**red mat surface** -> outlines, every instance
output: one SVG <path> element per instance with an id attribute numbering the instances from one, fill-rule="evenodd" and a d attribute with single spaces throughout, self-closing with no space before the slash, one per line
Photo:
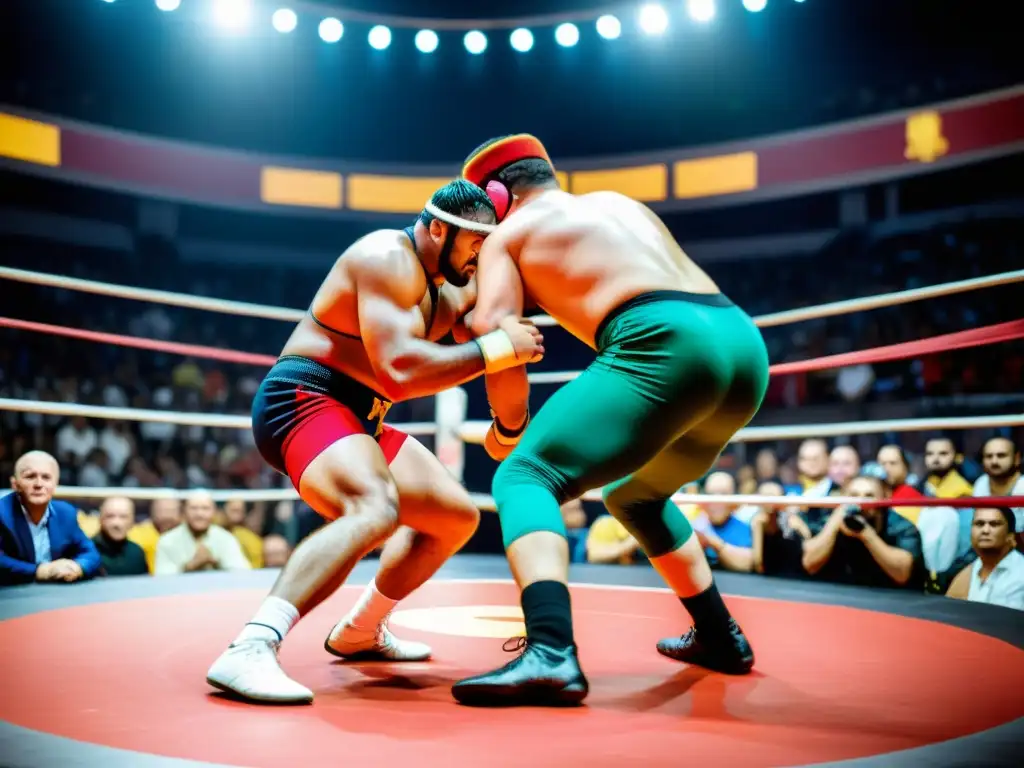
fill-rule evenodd
<path id="1" fill-rule="evenodd" d="M 450 682 L 508 661 L 497 635 L 514 634 L 517 594 L 511 583 L 435 582 L 424 587 L 401 607 L 474 606 L 469 630 L 448 611 L 435 612 L 444 632 L 395 626 L 397 632 L 433 644 L 436 659 L 419 665 L 344 664 L 322 651 L 324 634 L 356 598 L 359 589 L 347 587 L 295 628 L 281 654 L 288 673 L 316 692 L 316 702 L 308 707 L 266 707 L 236 703 L 209 690 L 204 671 L 262 600 L 264 591 L 238 591 L 147 599 L 56 610 L 0 623 L 0 644 L 18 665 L 5 671 L 0 718 L 19 725 L 79 740 L 149 753 L 257 768 L 338 766 L 343 764 L 441 766 L 457 765 L 520 766 L 621 765 L 782 766 L 858 757 L 914 747 L 987 729 L 1024 715 L 1024 652 L 1003 642 L 947 625 L 846 608 L 735 597 L 727 601 L 753 642 L 758 660 L 755 674 L 737 679 L 673 663 L 653 651 L 658 638 L 680 632 L 684 616 L 675 598 L 664 592 L 595 587 L 573 587 L 577 635 L 592 691 L 586 707 L 574 710 L 483 710 L 460 707 L 450 698 Z M 425 615 L 413 610 L 404 619 L 414 623 Z M 467 630 L 493 637 L 453 635 Z"/>

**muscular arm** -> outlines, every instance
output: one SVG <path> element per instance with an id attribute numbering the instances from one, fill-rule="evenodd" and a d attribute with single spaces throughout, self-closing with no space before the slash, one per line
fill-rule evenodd
<path id="1" fill-rule="evenodd" d="M 486 361 L 479 346 L 475 341 L 449 346 L 429 342 L 423 338 L 423 323 L 418 307 L 423 292 L 422 283 L 412 268 L 416 266 L 399 244 L 394 251 L 383 258 L 367 259 L 354 267 L 358 296 L 359 325 L 370 362 L 380 384 L 389 398 L 405 399 L 431 395 L 477 377 L 485 371 Z"/>
<path id="2" fill-rule="evenodd" d="M 480 255 L 477 276 L 477 303 L 472 311 L 471 330 L 477 337 L 496 329 L 504 318 L 511 316 L 522 317 L 525 288 L 510 250 L 520 243 L 526 218 L 511 219 L 504 223 L 484 241 Z M 507 429 L 515 430 L 522 426 L 528 416 L 529 386 L 525 365 L 486 375 L 485 382 L 488 401 L 498 423 Z M 516 216 L 529 217 L 529 211 L 521 211 Z"/>

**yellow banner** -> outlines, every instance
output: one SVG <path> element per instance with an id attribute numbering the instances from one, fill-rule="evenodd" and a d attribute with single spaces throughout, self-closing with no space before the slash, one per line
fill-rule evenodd
<path id="1" fill-rule="evenodd" d="M 343 182 L 342 175 L 334 172 L 270 166 L 264 166 L 261 171 L 260 195 L 262 201 L 269 204 L 341 209 L 343 200 Z"/>
<path id="2" fill-rule="evenodd" d="M 453 178 L 431 177 L 418 177 L 362 174 L 350 174 L 347 179 L 347 208 L 354 210 L 393 213 L 419 213 L 436 190 L 451 181 Z"/>
<path id="3" fill-rule="evenodd" d="M 666 166 L 662 164 L 612 169 L 577 171 L 570 172 L 570 191 L 574 194 L 583 194 L 600 191 L 612 191 L 620 193 L 641 202 L 653 202 L 666 200 L 668 193 L 668 174 Z"/>
<path id="4" fill-rule="evenodd" d="M 0 155 L 22 161 L 55 167 L 61 165 L 61 132 L 58 126 L 0 113 Z"/>
<path id="5" fill-rule="evenodd" d="M 681 199 L 696 198 L 754 190 L 758 185 L 758 157 L 754 151 L 735 154 L 674 162 L 673 175 L 674 196 Z"/>

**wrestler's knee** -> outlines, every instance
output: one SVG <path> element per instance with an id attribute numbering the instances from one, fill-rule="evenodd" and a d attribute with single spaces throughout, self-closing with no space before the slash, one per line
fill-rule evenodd
<path id="1" fill-rule="evenodd" d="M 492 481 L 492 494 L 497 501 L 518 486 L 541 487 L 555 497 L 560 505 L 570 498 L 567 479 L 549 462 L 540 456 L 517 449 L 499 464 Z"/>
<path id="2" fill-rule="evenodd" d="M 399 525 L 399 500 L 398 491 L 393 478 L 378 478 L 366 485 L 354 500 L 350 514 L 359 516 L 365 527 L 371 530 L 376 538 L 384 538 L 394 533 Z"/>
<path id="3" fill-rule="evenodd" d="M 343 462 L 340 451 L 334 462 L 326 451 L 311 463 L 300 479 L 299 495 L 326 519 L 333 520 L 343 516 L 348 518 L 357 517 L 369 535 L 378 538 L 387 537 L 397 529 L 399 521 L 398 489 L 385 463 L 375 457 L 356 462 L 350 453 Z"/>
<path id="4" fill-rule="evenodd" d="M 569 498 L 568 481 L 558 469 L 539 457 L 521 452 L 517 449 L 499 465 L 492 484 L 492 494 L 497 505 L 505 549 L 518 539 L 532 533 L 544 531 L 566 536 L 565 524 L 559 506 Z"/>
<path id="5" fill-rule="evenodd" d="M 460 547 L 471 538 L 479 526 L 480 512 L 466 491 L 459 486 L 457 489 L 443 494 L 436 499 L 437 505 L 430 515 L 429 525 L 421 525 L 422 532 L 437 539 L 454 542 Z"/>
<path id="6" fill-rule="evenodd" d="M 607 509 L 639 543 L 641 548 L 648 557 L 658 557 L 674 551 L 684 544 L 693 534 L 692 527 L 682 512 L 670 500 L 645 496 L 636 481 L 625 481 L 606 487 L 602 494 Z"/>

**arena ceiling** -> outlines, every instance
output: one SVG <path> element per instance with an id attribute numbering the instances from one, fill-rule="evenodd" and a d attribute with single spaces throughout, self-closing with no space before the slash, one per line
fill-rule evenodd
<path id="1" fill-rule="evenodd" d="M 672 21 L 664 35 L 645 35 L 636 23 L 641 1 L 523 0 L 502 4 L 450 0 L 250 0 L 258 10 L 256 21 L 243 32 L 222 33 L 195 9 L 214 7 L 222 0 L 180 0 L 174 13 L 158 13 L 152 0 L 6 0 L 0 4 L 0 48 L 6 57 L 0 104 L 166 137 L 281 154 L 402 162 L 451 162 L 488 137 L 524 130 L 541 134 L 556 157 L 576 157 L 714 144 L 941 101 L 1024 81 L 1024 57 L 1019 56 L 1013 3 L 984 0 L 967 5 L 955 0 L 769 0 L 762 12 L 750 12 L 741 0 L 712 0 L 716 17 L 702 24 L 687 13 L 689 0 L 661 0 Z M 367 44 L 373 13 L 410 18 L 487 19 L 487 48 L 480 56 L 467 53 L 463 31 L 439 29 L 440 46 L 429 56 L 414 47 L 415 25 L 403 30 L 396 21 L 390 47 L 377 51 Z M 535 43 L 527 53 L 511 50 L 509 28 L 494 29 L 495 20 L 539 13 L 580 13 L 578 46 L 557 46 L 554 22 L 530 25 Z M 345 20 L 356 10 L 338 44 L 326 44 L 316 33 L 326 12 Z M 595 32 L 597 14 L 612 10 L 622 18 L 622 37 L 608 41 Z M 278 7 L 293 7 L 300 21 L 292 34 L 278 34 L 270 25 L 270 14 Z"/>

